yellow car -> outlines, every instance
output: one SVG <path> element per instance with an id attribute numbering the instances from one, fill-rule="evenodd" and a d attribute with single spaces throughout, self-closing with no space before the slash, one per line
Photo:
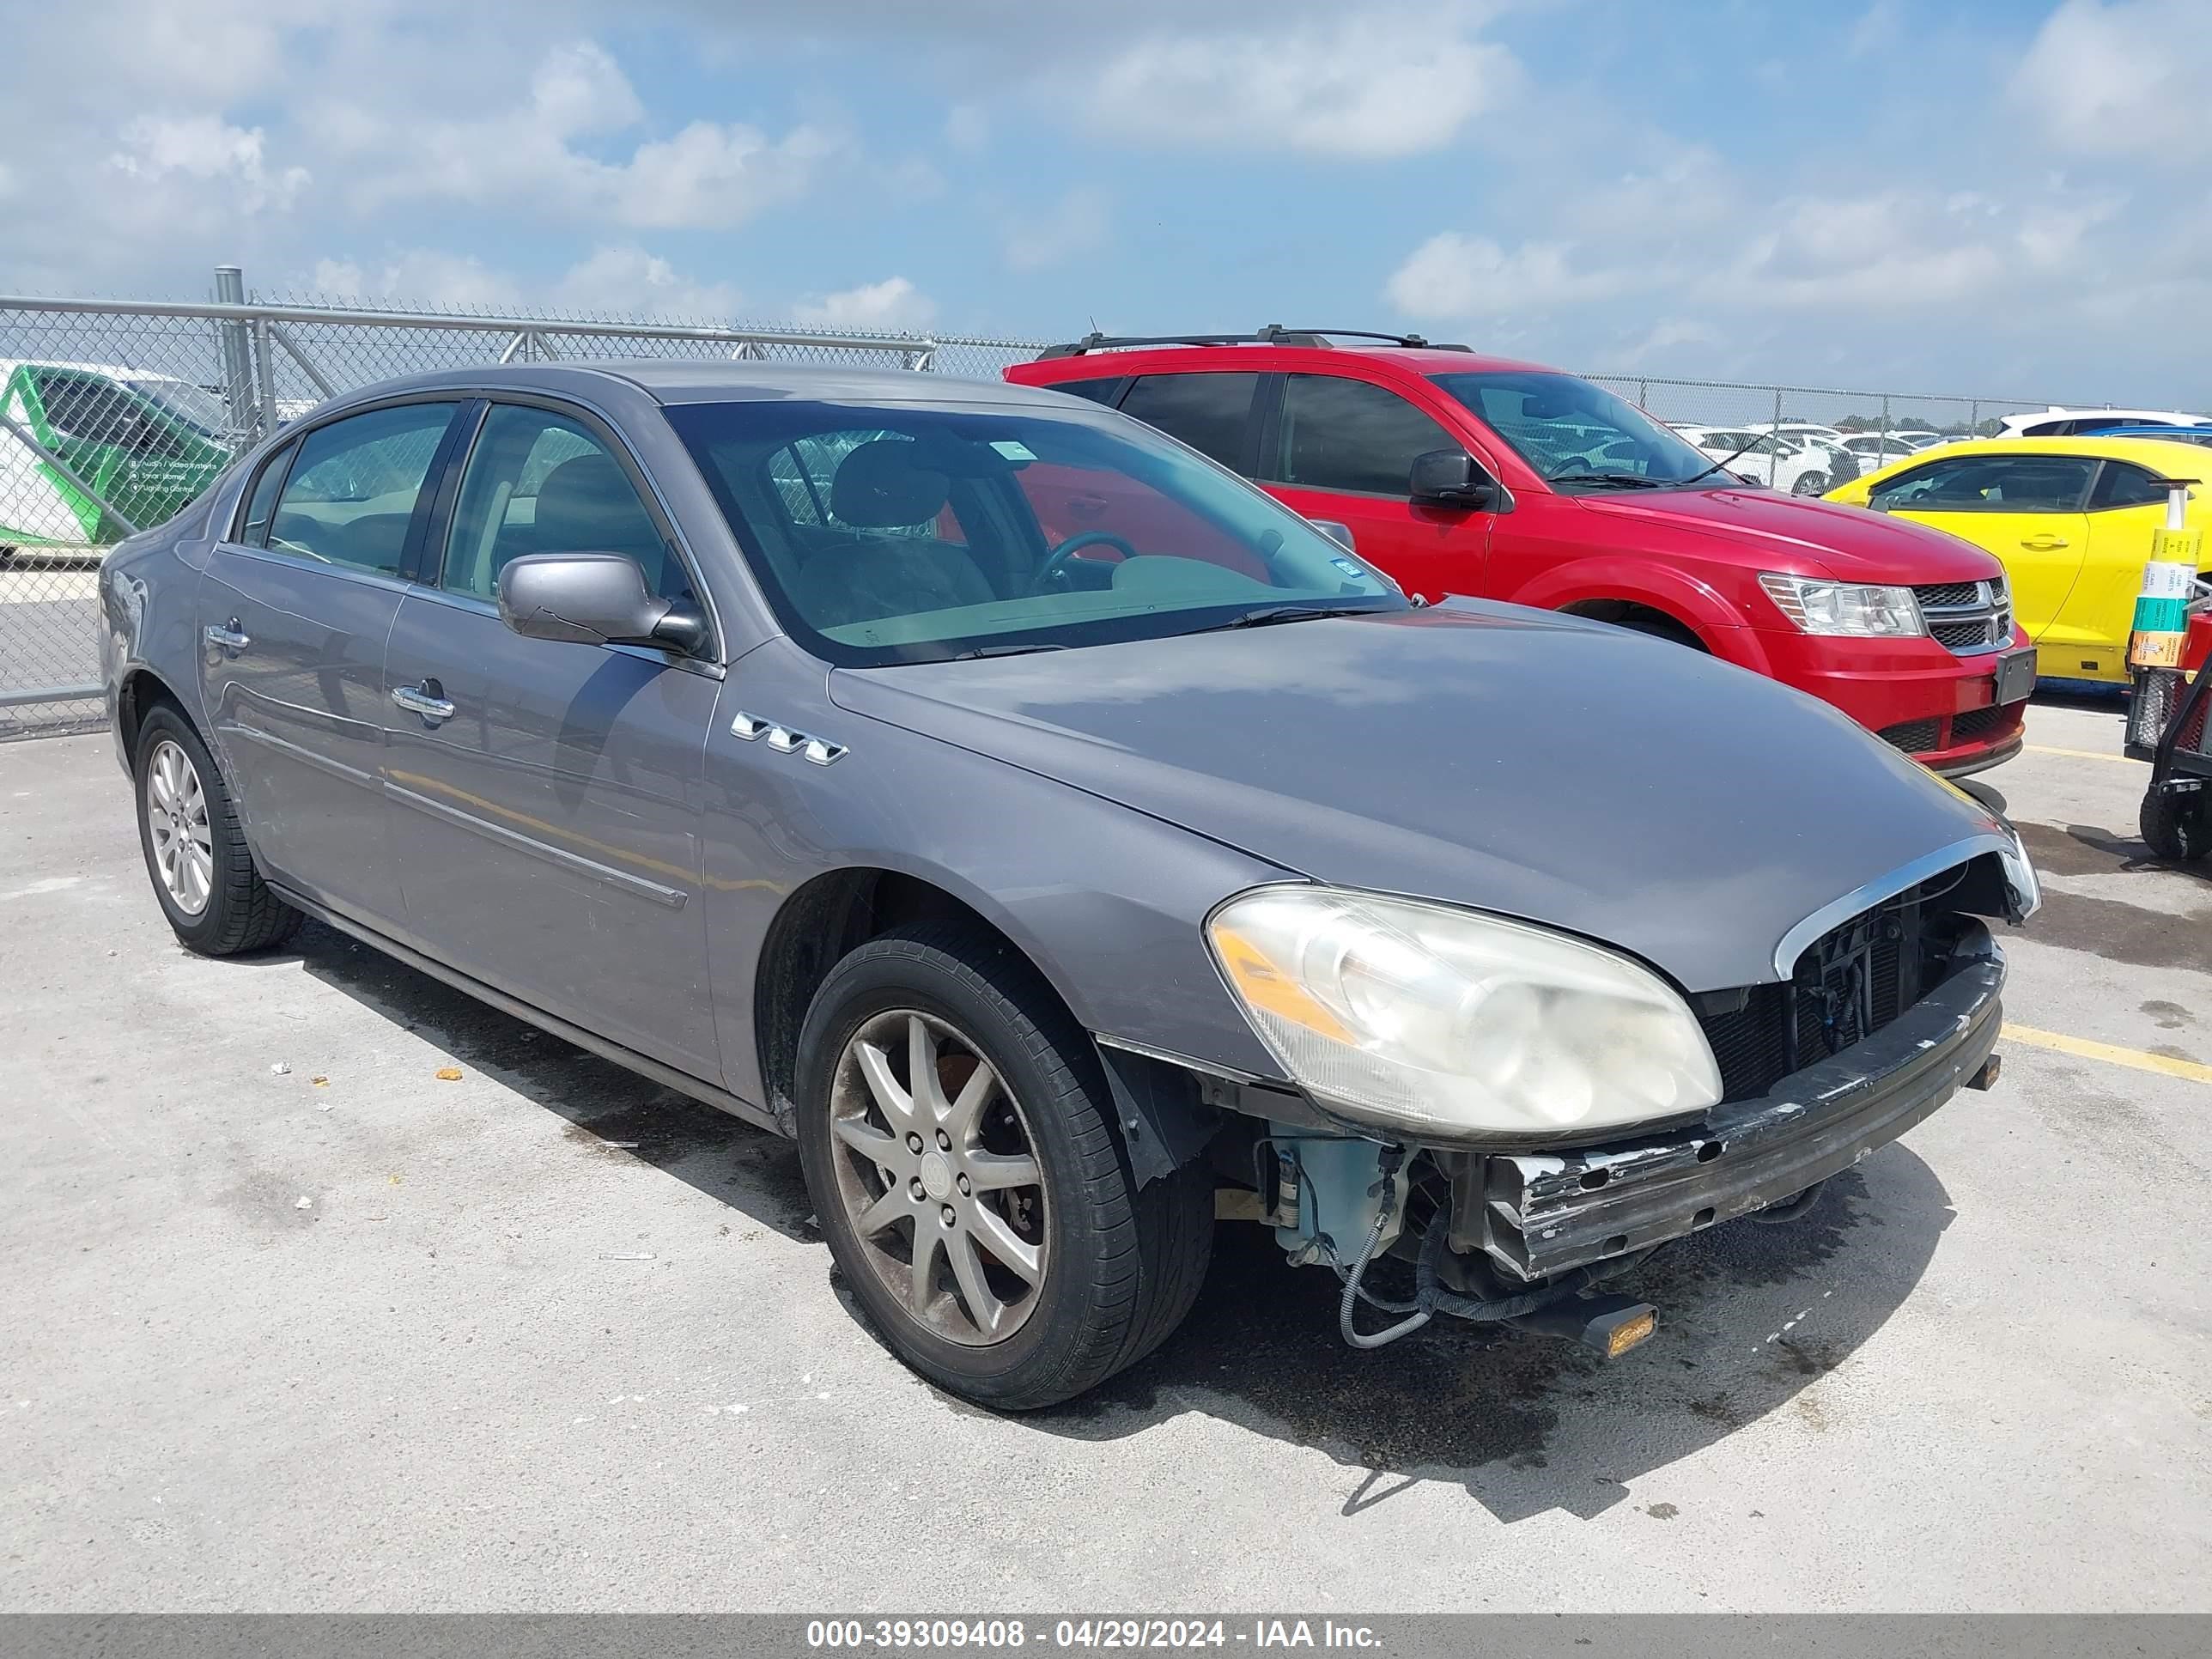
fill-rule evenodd
<path id="1" fill-rule="evenodd" d="M 2157 529 L 2164 524 L 2167 477 L 2205 481 L 2190 493 L 2188 526 L 2212 531 L 2212 449 L 2179 441 L 2094 437 L 1965 441 L 1898 460 L 1828 492 L 1826 500 L 1866 507 L 1948 532 L 1994 554 L 2008 569 L 2016 618 L 2039 648 L 2039 673 L 2048 678 L 2124 682 L 2133 610 Z"/>

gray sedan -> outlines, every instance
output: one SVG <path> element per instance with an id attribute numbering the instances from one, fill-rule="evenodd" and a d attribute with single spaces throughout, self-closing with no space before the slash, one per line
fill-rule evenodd
<path id="1" fill-rule="evenodd" d="M 388 382 L 319 408 L 246 457 L 183 516 L 118 547 L 101 572 L 106 691 L 157 902 L 185 945 L 218 957 L 280 945 L 308 915 L 750 1123 L 795 1138 L 828 1243 L 872 1324 L 924 1376 L 994 1407 L 1033 1408 L 1081 1393 L 1162 1342 L 1193 1303 L 1218 1218 L 1270 1227 L 1293 1262 L 1339 1277 L 1346 1339 L 1376 1347 L 1440 1314 L 1516 1323 L 1622 1353 L 1650 1333 L 1656 1312 L 1605 1284 L 1668 1240 L 1740 1215 L 1804 1208 L 1821 1182 L 1993 1073 L 2003 962 L 1981 920 L 2034 908 L 2035 876 L 2005 823 L 1818 702 L 1671 645 L 1588 621 L 1472 602 L 1419 607 L 1347 548 L 1173 441 L 1073 397 L 924 375 L 635 363 L 495 368 Z"/>

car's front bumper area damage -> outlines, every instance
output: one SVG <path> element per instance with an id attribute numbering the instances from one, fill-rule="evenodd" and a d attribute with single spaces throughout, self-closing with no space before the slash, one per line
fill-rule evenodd
<path id="1" fill-rule="evenodd" d="M 1984 1081 L 2001 1025 L 2004 958 L 1988 933 L 1977 923 L 1953 951 L 1950 974 L 1873 1036 L 1790 1075 L 1770 1094 L 1714 1108 L 1702 1125 L 1558 1155 L 1457 1153 L 1441 1159 L 1453 1183 L 1449 1243 L 1453 1253 L 1480 1253 L 1512 1280 L 1539 1280 L 1612 1258 L 1636 1255 L 1674 1237 L 1779 1203 L 1850 1166 L 1924 1120 L 1962 1086 Z"/>

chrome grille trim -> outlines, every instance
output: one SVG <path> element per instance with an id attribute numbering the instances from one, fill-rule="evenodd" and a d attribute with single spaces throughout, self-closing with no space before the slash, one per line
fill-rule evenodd
<path id="1" fill-rule="evenodd" d="M 1972 657 L 2002 649 L 2011 642 L 2013 623 L 2008 585 L 2002 579 L 1967 583 L 1930 584 L 1914 587 L 1915 598 L 1930 635 L 1958 656 Z"/>

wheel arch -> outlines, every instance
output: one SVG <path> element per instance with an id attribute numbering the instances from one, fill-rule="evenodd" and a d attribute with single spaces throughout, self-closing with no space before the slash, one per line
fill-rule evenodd
<path id="1" fill-rule="evenodd" d="M 142 665 L 127 669 L 118 684 L 116 712 L 117 731 L 127 765 L 135 757 L 138 734 L 146 714 L 159 702 L 171 705 L 205 742 L 209 737 L 184 701 L 155 670 Z"/>
<path id="2" fill-rule="evenodd" d="M 1498 596 L 1512 602 L 1607 621 L 1631 615 L 1644 616 L 1683 629 L 1712 656 L 1765 674 L 1772 670 L 1745 614 L 1720 589 L 1697 574 L 1662 562 L 1662 556 L 1616 554 L 1555 566 L 1516 593 Z"/>
<path id="3" fill-rule="evenodd" d="M 806 881 L 786 898 L 769 926 L 755 963 L 752 993 L 753 1042 L 767 1103 L 781 1125 L 793 1123 L 799 1034 L 816 994 L 835 964 L 860 944 L 902 927 L 925 921 L 952 921 L 972 929 L 982 939 L 996 942 L 1036 976 L 1079 1026 L 1085 1024 L 1068 996 L 1040 960 L 1007 927 L 949 884 L 925 875 L 881 866 L 858 865 L 831 870 Z"/>

